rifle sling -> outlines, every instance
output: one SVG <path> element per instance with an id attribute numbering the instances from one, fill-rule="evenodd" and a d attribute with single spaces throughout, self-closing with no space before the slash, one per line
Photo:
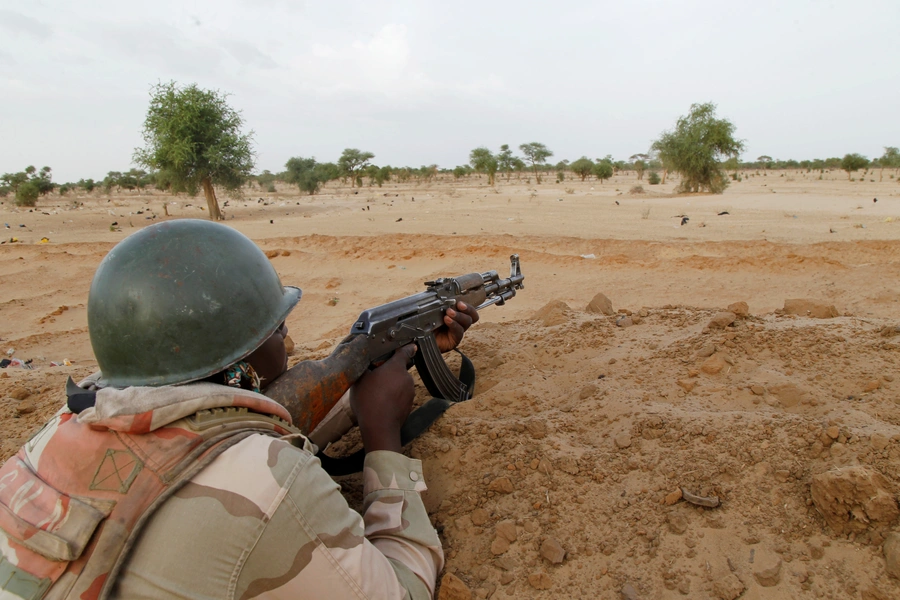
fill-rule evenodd
<path id="1" fill-rule="evenodd" d="M 469 393 L 461 400 L 456 401 L 438 397 L 433 397 L 411 413 L 401 429 L 401 444 L 405 446 L 424 432 L 449 408 L 458 402 L 470 398 L 474 389 L 475 379 L 475 369 L 471 360 L 462 353 L 456 350 L 462 357 L 458 379 L 464 384 Z M 321 451 L 316 455 L 320 460 L 323 468 L 330 476 L 342 476 L 362 471 L 364 463 L 365 453 L 363 448 L 345 457 L 335 458 L 328 456 Z M 424 383 L 428 375 L 427 370 L 423 369 L 418 371 Z M 432 388 L 427 382 L 426 386 L 431 392 Z"/>

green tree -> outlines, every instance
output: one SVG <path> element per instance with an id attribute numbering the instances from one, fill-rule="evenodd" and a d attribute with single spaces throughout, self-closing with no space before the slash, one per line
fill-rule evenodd
<path id="1" fill-rule="evenodd" d="M 56 185 L 52 183 L 51 168 L 48 166 L 44 166 L 37 174 L 33 174 L 31 180 L 37 187 L 40 195 L 45 195 L 53 191 Z"/>
<path id="2" fill-rule="evenodd" d="M 207 201 L 210 219 L 223 219 L 213 185 L 237 192 L 251 174 L 254 164 L 254 154 L 251 141 L 252 133 L 242 134 L 243 120 L 240 113 L 227 105 L 227 95 L 216 91 L 200 89 L 195 83 L 181 88 L 174 82 L 156 84 L 151 91 L 151 99 L 144 125 L 143 136 L 145 147 L 136 149 L 134 155 L 135 162 L 152 170 L 158 171 L 174 192 L 186 192 L 194 196 L 202 189 Z"/>
<path id="3" fill-rule="evenodd" d="M 882 181 L 884 168 L 900 168 L 900 150 L 896 147 L 884 147 L 884 154 L 879 159 L 880 166 L 881 168 L 879 181 Z"/>
<path id="4" fill-rule="evenodd" d="M 392 167 L 388 166 L 384 166 L 379 168 L 377 167 L 374 168 L 371 176 L 375 183 L 378 187 L 382 187 L 385 182 L 389 182 L 391 179 L 393 171 Z"/>
<path id="5" fill-rule="evenodd" d="M 500 151 L 497 155 L 497 160 L 499 169 L 506 173 L 507 181 L 510 181 L 510 173 L 514 168 L 514 162 L 516 159 L 510 149 L 508 144 L 504 144 L 500 146 Z"/>
<path id="6" fill-rule="evenodd" d="M 35 206 L 38 198 L 52 191 L 55 187 L 52 181 L 51 171 L 50 167 L 44 167 L 39 171 L 33 166 L 28 166 L 24 171 L 16 173 L 7 173 L 0 178 L 6 185 L 7 192 L 12 191 L 19 206 Z"/>
<path id="7" fill-rule="evenodd" d="M 633 163 L 633 167 L 638 177 L 638 180 L 643 180 L 644 172 L 648 166 L 646 162 L 650 157 L 646 154 L 642 153 L 638 153 L 633 155 L 629 158 Z"/>
<path id="8" fill-rule="evenodd" d="M 613 163 L 607 159 L 602 159 L 596 163 L 593 168 L 593 173 L 602 184 L 603 180 L 611 178 L 614 172 Z"/>
<path id="9" fill-rule="evenodd" d="M 452 173 L 455 179 L 460 179 L 463 177 L 468 175 L 469 170 L 464 166 L 458 166 L 453 169 Z"/>
<path id="10" fill-rule="evenodd" d="M 22 172 L 12 173 L 6 173 L 0 177 L 0 181 L 3 181 L 7 186 L 11 188 L 12 192 L 16 193 L 20 185 L 28 181 L 28 174 L 23 171 Z M 33 169 L 35 168 L 31 167 L 29 168 Z"/>
<path id="11" fill-rule="evenodd" d="M 360 172 L 368 166 L 371 159 L 375 157 L 374 153 L 361 151 L 357 149 L 347 148 L 343 152 L 337 163 L 343 175 L 349 178 L 352 186 L 360 183 Z"/>
<path id="12" fill-rule="evenodd" d="M 422 165 L 417 171 L 419 179 L 420 178 L 425 182 L 431 182 L 436 176 L 438 172 L 438 165 L 434 164 L 429 165 Z"/>
<path id="13" fill-rule="evenodd" d="M 532 143 L 520 144 L 519 148 L 531 163 L 537 184 L 541 184 L 541 178 L 538 169 L 538 165 L 543 165 L 549 157 L 553 156 L 553 152 L 548 149 L 545 145 L 541 143 L 534 142 Z"/>
<path id="14" fill-rule="evenodd" d="M 527 170 L 527 166 L 525 162 L 521 158 L 517 157 L 513 157 L 512 161 L 512 165 L 513 171 L 517 173 L 517 179 L 519 179 L 519 174 Z"/>
<path id="15" fill-rule="evenodd" d="M 318 192 L 321 182 L 316 171 L 317 163 L 314 158 L 292 157 L 285 164 L 286 171 L 283 176 L 285 182 L 292 184 L 297 185 L 300 190 L 312 195 Z"/>
<path id="16" fill-rule="evenodd" d="M 318 177 L 322 183 L 326 183 L 330 181 L 336 180 L 341 177 L 341 169 L 336 163 L 330 162 L 325 163 L 318 163 L 315 169 L 318 173 Z"/>
<path id="17" fill-rule="evenodd" d="M 585 156 L 582 157 L 573 162 L 569 166 L 570 170 L 579 176 L 580 176 L 582 181 L 585 181 L 586 177 L 590 175 L 594 166 L 594 162 Z"/>
<path id="18" fill-rule="evenodd" d="M 723 168 L 732 171 L 732 180 L 738 181 L 738 174 L 737 172 L 740 167 L 740 161 L 737 156 L 733 156 L 728 159 L 722 163 Z"/>
<path id="19" fill-rule="evenodd" d="M 89 193 L 92 192 L 96 185 L 94 180 L 89 178 L 90 179 L 82 179 L 77 183 L 78 187 Z"/>
<path id="20" fill-rule="evenodd" d="M 762 165 L 764 171 L 771 167 L 771 164 L 773 161 L 772 157 L 767 155 L 762 155 L 757 158 L 757 162 Z"/>
<path id="21" fill-rule="evenodd" d="M 678 118 L 674 131 L 664 132 L 652 146 L 667 169 L 675 171 L 683 175 L 678 191 L 687 192 L 695 192 L 707 189 L 714 193 L 722 193 L 729 183 L 719 163 L 722 157 L 737 156 L 744 150 L 744 142 L 734 138 L 735 126 L 727 120 L 715 118 L 715 105 L 711 103 L 692 104 L 689 115 Z"/>
<path id="22" fill-rule="evenodd" d="M 499 167 L 497 158 L 492 154 L 488 148 L 484 147 L 480 147 L 470 151 L 470 163 L 476 172 L 484 173 L 488 175 L 488 181 L 489 185 L 493 186 L 495 182 L 495 175 Z"/>
<path id="23" fill-rule="evenodd" d="M 864 168 L 869 164 L 869 160 L 865 157 L 857 153 L 853 153 L 851 154 L 846 154 L 841 161 L 841 168 L 848 173 L 848 180 L 851 179 L 852 172 L 858 171 L 860 168 Z"/>

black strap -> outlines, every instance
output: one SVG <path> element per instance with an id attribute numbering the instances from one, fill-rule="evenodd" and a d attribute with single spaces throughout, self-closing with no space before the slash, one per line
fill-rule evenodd
<path id="1" fill-rule="evenodd" d="M 75 414 L 80 414 L 82 411 L 95 405 L 96 395 L 95 391 L 86 390 L 80 387 L 74 382 L 70 376 L 67 381 L 66 386 L 67 406 L 70 411 Z"/>
<path id="2" fill-rule="evenodd" d="M 433 397 L 411 413 L 401 429 L 401 444 L 405 446 L 423 433 L 449 408 L 458 402 L 456 401 L 437 397 Z M 362 471 L 364 463 L 365 453 L 363 448 L 346 457 L 334 458 L 328 456 L 321 451 L 317 454 L 325 471 L 333 476 L 342 476 Z M 457 351 L 461 357 L 459 379 L 466 387 L 469 393 L 465 399 L 470 398 L 474 390 L 475 380 L 475 369 L 472 361 L 461 352 Z M 428 370 L 422 369 L 419 373 L 424 382 Z M 426 382 L 426 386 L 431 392 L 431 388 Z"/>

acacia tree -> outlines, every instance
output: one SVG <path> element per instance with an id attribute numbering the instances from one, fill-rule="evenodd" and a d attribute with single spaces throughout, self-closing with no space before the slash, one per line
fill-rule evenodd
<path id="1" fill-rule="evenodd" d="M 372 152 L 367 152 L 352 148 L 346 148 L 343 152 L 337 163 L 343 174 L 351 179 L 351 188 L 355 185 L 361 186 L 361 173 L 365 168 L 369 166 L 369 161 L 375 156 Z"/>
<path id="2" fill-rule="evenodd" d="M 608 179 L 612 177 L 614 173 L 614 169 L 612 161 L 608 158 L 600 159 L 593 167 L 593 172 L 602 185 L 603 179 Z"/>
<path id="3" fill-rule="evenodd" d="M 858 171 L 860 168 L 864 168 L 869 164 L 869 160 L 865 157 L 857 153 L 853 153 L 851 154 L 846 154 L 841 161 L 841 168 L 848 173 L 848 180 L 851 179 L 852 172 Z"/>
<path id="4" fill-rule="evenodd" d="M 883 172 L 885 167 L 892 168 L 900 168 L 900 150 L 896 147 L 884 147 L 884 154 L 879 159 L 879 163 L 881 167 L 879 181 L 882 181 L 883 177 Z"/>
<path id="5" fill-rule="evenodd" d="M 510 181 L 510 173 L 514 168 L 514 164 L 516 159 L 510 149 L 508 144 L 504 144 L 500 146 L 500 151 L 496 156 L 499 169 L 506 173 L 507 181 Z"/>
<path id="6" fill-rule="evenodd" d="M 594 162 L 585 156 L 582 157 L 573 162 L 569 165 L 569 169 L 576 174 L 580 176 L 582 181 L 585 181 L 586 177 L 590 175 L 594 166 Z"/>
<path id="7" fill-rule="evenodd" d="M 678 191 L 687 192 L 695 192 L 706 189 L 714 193 L 722 193 L 729 183 L 720 165 L 721 157 L 738 156 L 744 149 L 744 142 L 734 138 L 735 127 L 729 120 L 715 118 L 715 105 L 712 103 L 692 104 L 689 115 L 679 118 L 673 131 L 664 132 L 652 146 L 667 169 L 675 171 L 683 175 Z"/>
<path id="8" fill-rule="evenodd" d="M 757 162 L 762 164 L 765 172 L 769 167 L 773 161 L 772 157 L 767 155 L 762 155 L 757 158 Z"/>
<path id="9" fill-rule="evenodd" d="M 174 82 L 156 84 L 151 90 L 151 99 L 143 130 L 144 148 L 135 149 L 134 161 L 158 173 L 160 180 L 166 182 L 174 193 L 186 192 L 194 197 L 202 188 L 208 205 L 210 220 L 223 220 L 216 196 L 214 184 L 232 191 L 237 191 L 251 174 L 254 164 L 254 154 L 251 143 L 252 133 L 242 134 L 243 120 L 240 113 L 227 104 L 227 94 L 214 90 L 204 90 L 193 84 L 182 88 Z"/>
<path id="10" fill-rule="evenodd" d="M 642 153 L 638 153 L 633 155 L 629 158 L 633 163 L 634 168 L 638 177 L 638 180 L 642 180 L 647 166 L 646 162 L 650 157 L 646 154 Z"/>
<path id="11" fill-rule="evenodd" d="M 488 181 L 489 185 L 493 186 L 495 182 L 495 175 L 498 169 L 498 159 L 485 147 L 480 147 L 471 151 L 470 156 L 470 163 L 477 172 L 488 174 Z"/>
<path id="12" fill-rule="evenodd" d="M 525 156 L 531 163 L 537 183 L 540 184 L 541 180 L 538 170 L 537 165 L 543 165 L 549 157 L 553 156 L 553 152 L 548 149 L 544 144 L 534 142 L 519 145 L 519 147 Z"/>

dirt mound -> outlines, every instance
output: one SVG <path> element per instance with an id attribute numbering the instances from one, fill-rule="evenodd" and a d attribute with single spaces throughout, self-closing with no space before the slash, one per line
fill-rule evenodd
<path id="1" fill-rule="evenodd" d="M 826 329 L 812 320 L 786 316 L 749 317 L 718 330 L 704 327 L 718 311 L 675 307 L 649 309 L 639 325 L 622 330 L 612 317 L 577 311 L 553 301 L 527 320 L 475 328 L 465 342 L 482 381 L 474 398 L 453 408 L 411 448 L 430 476 L 426 503 L 444 539 L 449 569 L 479 597 L 611 597 L 628 586 L 640 597 L 663 597 L 670 591 L 699 597 L 734 598 L 745 590 L 765 587 L 766 598 L 794 598 L 808 592 L 836 598 L 861 589 L 900 594 L 900 585 L 888 577 L 880 545 L 898 523 L 895 499 L 900 491 L 900 411 L 892 385 L 900 364 L 896 352 L 884 353 L 878 324 L 843 318 Z M 687 496 L 720 500 L 716 508 L 707 508 L 685 501 Z M 711 373 L 701 367 L 714 356 L 722 356 L 725 368 Z M 882 386 L 864 393 L 864 381 L 876 371 Z M 349 477 L 343 485 L 358 492 L 358 481 Z"/>

